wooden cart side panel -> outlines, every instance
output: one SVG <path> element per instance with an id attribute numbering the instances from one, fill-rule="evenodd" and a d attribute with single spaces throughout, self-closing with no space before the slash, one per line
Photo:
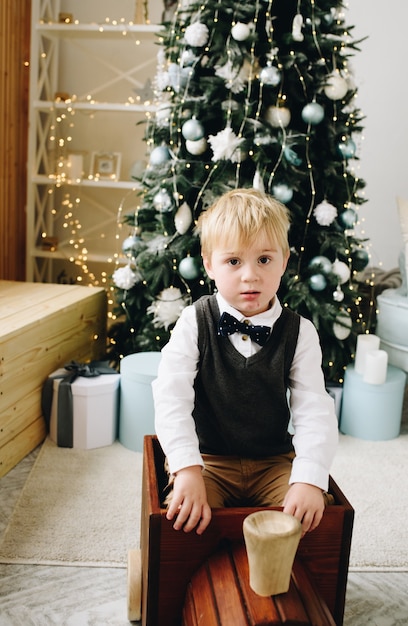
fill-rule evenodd
<path id="1" fill-rule="evenodd" d="M 142 503 L 142 547 L 143 571 L 143 585 L 143 626 L 179 626 L 187 587 L 193 575 L 206 560 L 217 551 L 224 541 L 243 541 L 242 526 L 245 516 L 258 509 L 244 508 L 214 509 L 210 527 L 199 537 L 194 533 L 184 533 L 173 529 L 172 522 L 165 518 L 165 510 L 161 508 L 158 485 L 164 482 L 157 474 L 162 471 L 162 456 L 157 439 L 148 436 L 145 440 L 144 480 L 143 495 L 146 505 Z M 343 623 L 344 603 L 352 525 L 353 509 L 334 482 L 333 493 L 337 504 L 327 507 L 322 521 L 317 529 L 303 538 L 298 549 L 298 557 L 312 575 L 318 591 L 328 606 L 338 626 Z"/>

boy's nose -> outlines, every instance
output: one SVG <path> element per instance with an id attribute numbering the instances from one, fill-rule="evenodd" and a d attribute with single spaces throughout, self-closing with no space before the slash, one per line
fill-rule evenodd
<path id="1" fill-rule="evenodd" d="M 257 271 L 256 273 L 256 268 L 250 266 L 246 266 L 243 271 L 242 274 L 241 279 L 245 282 L 252 282 L 257 280 L 258 278 Z"/>

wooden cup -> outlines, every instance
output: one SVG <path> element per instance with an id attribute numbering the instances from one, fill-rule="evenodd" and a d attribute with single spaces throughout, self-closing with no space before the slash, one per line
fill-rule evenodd
<path id="1" fill-rule="evenodd" d="M 294 517 L 279 511 L 264 510 L 252 513 L 245 518 L 243 524 L 243 530 L 249 565 L 249 585 L 259 596 L 268 596 L 288 592 L 292 568 L 302 531 L 300 522 Z"/>

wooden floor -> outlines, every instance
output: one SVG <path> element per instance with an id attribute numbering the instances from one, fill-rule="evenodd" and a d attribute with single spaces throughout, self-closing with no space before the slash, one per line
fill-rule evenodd
<path id="1" fill-rule="evenodd" d="M 0 565 L 0 626 L 127 626 L 127 593 L 126 570 L 118 568 L 100 568 L 20 565 Z M 348 582 L 344 626 L 406 626 L 408 622 L 408 572 L 383 573 L 379 572 L 362 573 L 350 572 Z M 37 454 L 35 450 L 7 475 L 0 479 L 0 534 L 3 532 Z"/>

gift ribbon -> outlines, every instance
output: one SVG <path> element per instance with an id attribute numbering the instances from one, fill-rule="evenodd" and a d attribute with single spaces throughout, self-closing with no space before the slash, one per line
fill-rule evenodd
<path id="1" fill-rule="evenodd" d="M 55 376 L 48 377 L 43 386 L 41 403 L 42 411 L 49 432 L 50 424 L 53 394 L 53 383 L 55 379 L 61 379 L 58 389 L 57 408 L 57 418 L 58 422 L 57 435 L 57 445 L 61 447 L 73 447 L 73 409 L 72 384 L 79 376 L 90 378 L 98 376 L 102 374 L 117 374 L 117 371 L 109 366 L 107 361 L 93 361 L 89 363 L 81 363 L 72 361 L 63 367 L 67 373 L 61 373 Z"/>

